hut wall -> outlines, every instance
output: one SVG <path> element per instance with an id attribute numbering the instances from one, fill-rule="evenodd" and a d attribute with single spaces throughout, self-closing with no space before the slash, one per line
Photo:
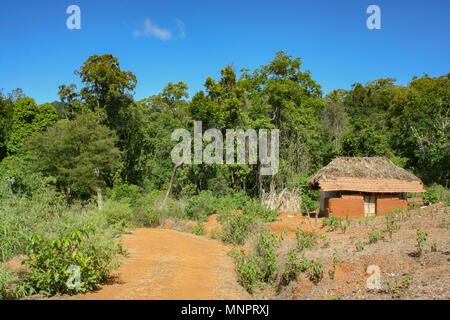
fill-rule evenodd
<path id="1" fill-rule="evenodd" d="M 351 195 L 340 198 L 326 198 L 324 202 L 325 208 L 325 216 L 331 216 L 341 217 L 345 218 L 347 215 L 351 218 L 364 216 L 364 199 L 363 195 Z"/>
<path id="2" fill-rule="evenodd" d="M 397 196 L 393 195 L 387 195 L 379 194 L 377 195 L 376 206 L 376 214 L 378 215 L 382 215 L 386 214 L 391 213 L 393 212 L 394 208 L 398 208 L 402 209 L 407 207 L 408 205 L 408 201 L 403 199 L 401 199 Z"/>

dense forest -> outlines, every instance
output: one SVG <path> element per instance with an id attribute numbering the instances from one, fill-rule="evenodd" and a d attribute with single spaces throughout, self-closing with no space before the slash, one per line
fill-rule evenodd
<path id="1" fill-rule="evenodd" d="M 231 65 L 221 69 L 221 79 L 206 78 L 204 89 L 189 99 L 185 82 L 170 83 L 158 94 L 139 101 L 132 99 L 137 80 L 133 72 L 121 70 L 118 59 L 111 55 L 91 56 L 75 73 L 84 85 L 80 90 L 73 84 L 59 86 L 60 102 L 47 103 L 39 106 L 19 89 L 1 97 L 1 127 L 0 144 L 1 176 L 15 177 L 12 189 L 26 188 L 17 176 L 8 170 L 19 170 L 17 163 L 24 169 L 55 180 L 50 183 L 66 194 L 67 201 L 90 198 L 98 188 L 111 187 L 117 184 L 135 185 L 147 191 L 167 189 L 173 166 L 170 156 L 171 149 L 176 143 L 171 141 L 171 133 L 178 128 L 192 128 L 194 120 L 203 121 L 203 128 L 215 128 L 222 130 L 229 128 L 280 129 L 280 171 L 274 177 L 259 177 L 258 165 L 185 165 L 178 172 L 173 191 L 175 197 L 189 197 L 207 189 L 222 195 L 241 189 L 251 196 L 258 196 L 272 184 L 275 188 L 293 187 L 337 156 L 386 156 L 396 164 L 416 174 L 427 184 L 438 183 L 448 187 L 450 170 L 449 126 L 450 92 L 449 74 L 435 78 L 425 75 L 420 78 L 415 77 L 405 86 L 395 84 L 395 79 L 378 79 L 365 84 L 355 83 L 350 90 L 337 89 L 324 96 L 321 86 L 313 78 L 310 72 L 301 70 L 301 60 L 279 51 L 272 61 L 255 70 L 241 69 L 239 78 Z"/>
<path id="2" fill-rule="evenodd" d="M 279 172 L 271 177 L 259 175 L 260 164 L 183 164 L 176 172 L 168 204 L 171 215 L 200 220 L 212 212 L 210 198 L 244 202 L 255 201 L 267 190 L 300 189 L 305 207 L 312 210 L 317 207 L 317 195 L 306 187 L 306 179 L 337 156 L 383 156 L 421 178 L 426 186 L 437 185 L 443 190 L 448 188 L 450 177 L 450 73 L 437 77 L 415 77 L 406 85 L 397 85 L 395 79 L 388 78 L 353 84 L 350 90 L 337 89 L 325 95 L 310 71 L 303 70 L 301 60 L 281 51 L 270 62 L 254 70 L 244 69 L 237 71 L 231 65 L 222 68 L 220 80 L 209 77 L 205 80 L 204 89 L 189 97 L 187 84 L 181 81 L 167 84 L 160 93 L 138 101 L 133 98 L 138 79 L 132 72 L 121 69 L 117 58 L 110 54 L 90 56 L 74 73 L 82 82 L 81 89 L 73 84 L 60 84 L 59 91 L 60 101 L 39 105 L 20 89 L 0 94 L 0 195 L 1 261 L 31 250 L 28 246 L 30 233 L 42 236 L 31 243 L 69 236 L 69 231 L 91 224 L 102 230 L 102 237 L 111 240 L 115 232 L 105 233 L 110 226 L 126 226 L 127 214 L 144 225 L 155 225 L 160 221 L 163 209 L 152 202 L 166 193 L 174 168 L 170 152 L 177 142 L 170 139 L 173 131 L 181 127 L 193 131 L 194 121 L 202 121 L 203 129 L 216 128 L 222 131 L 233 128 L 280 129 Z M 81 208 L 93 208 L 97 206 L 110 214 L 105 221 L 79 214 Z M 32 276 L 24 287 L 28 294 L 39 291 Z"/>

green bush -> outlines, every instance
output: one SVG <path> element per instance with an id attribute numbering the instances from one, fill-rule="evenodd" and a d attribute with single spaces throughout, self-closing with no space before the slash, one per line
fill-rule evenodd
<path id="1" fill-rule="evenodd" d="M 292 281 L 297 279 L 300 273 L 308 270 L 309 266 L 309 261 L 304 257 L 300 260 L 297 255 L 295 250 L 291 249 L 288 254 L 288 259 L 286 262 L 284 270 L 282 273 L 282 285 L 288 285 Z"/>
<path id="2" fill-rule="evenodd" d="M 309 278 L 313 283 L 317 285 L 323 278 L 323 263 L 319 258 L 316 260 L 311 260 L 309 263 Z"/>
<path id="3" fill-rule="evenodd" d="M 384 240 L 385 238 L 385 234 L 382 232 L 380 232 L 375 229 L 373 229 L 369 235 L 369 242 L 372 243 L 376 243 L 380 240 Z"/>
<path id="4" fill-rule="evenodd" d="M 197 221 L 206 221 L 208 216 L 219 212 L 220 210 L 219 204 L 216 198 L 211 191 L 202 191 L 197 195 L 190 198 L 187 203 L 185 210 L 186 216 L 190 219 Z"/>
<path id="5" fill-rule="evenodd" d="M 337 230 L 338 228 L 342 227 L 343 221 L 342 217 L 339 217 L 331 216 L 327 218 L 325 218 L 323 219 L 322 224 L 324 227 L 326 226 L 330 227 L 330 230 L 333 231 Z"/>
<path id="6" fill-rule="evenodd" d="M 316 246 L 318 242 L 318 235 L 314 232 L 303 231 L 298 227 L 296 230 L 297 248 L 299 251 L 303 251 L 303 250 L 312 248 Z"/>
<path id="7" fill-rule="evenodd" d="M 192 228 L 191 232 L 196 235 L 204 235 L 204 224 L 199 222 L 200 223 L 198 223 Z"/>
<path id="8" fill-rule="evenodd" d="M 426 190 L 425 194 L 423 195 L 425 204 L 428 205 L 435 203 L 442 202 L 448 206 L 449 204 L 450 206 L 450 190 L 446 189 L 444 186 L 437 184 L 433 184 L 433 185 L 425 188 Z"/>
<path id="9" fill-rule="evenodd" d="M 129 203 L 124 201 L 120 202 L 110 200 L 106 200 L 104 204 L 103 210 L 101 212 L 106 218 L 109 225 L 117 225 L 121 227 L 127 227 L 131 226 L 133 218 L 133 212 L 131 208 Z"/>
<path id="10" fill-rule="evenodd" d="M 28 295 L 39 293 L 49 296 L 53 295 L 57 293 L 64 294 L 68 294 L 83 293 L 89 290 L 93 290 L 97 285 L 105 281 L 110 271 L 115 267 L 114 263 L 116 255 L 121 252 L 121 248 L 117 245 L 113 248 L 103 246 L 92 237 L 88 231 L 74 231 L 67 237 L 50 241 L 44 240 L 39 235 L 34 235 L 29 238 L 29 244 L 26 250 L 27 258 L 23 263 L 27 265 L 29 272 L 21 284 L 20 284 Z M 71 275 L 68 271 L 70 266 L 74 266 L 78 267 L 80 272 L 79 285 L 74 287 L 68 287 L 68 281 Z"/>
<path id="11" fill-rule="evenodd" d="M 228 212 L 221 215 L 219 220 L 222 226 L 219 236 L 223 242 L 227 243 L 231 243 L 235 245 L 240 245 L 246 242 L 251 233 L 255 228 L 259 221 L 254 215 L 240 214 L 232 214 Z"/>
<path id="12" fill-rule="evenodd" d="M 262 282 L 268 283 L 272 281 L 276 276 L 278 268 L 277 258 L 276 253 L 276 248 L 279 242 L 278 238 L 270 233 L 270 231 L 265 230 L 259 234 L 256 243 L 256 249 L 257 255 L 261 258 L 260 262 L 261 262 L 260 266 L 262 274 Z"/>
<path id="13" fill-rule="evenodd" d="M 4 300 L 10 298 L 11 294 L 9 293 L 12 277 L 12 275 L 4 267 L 0 265 L 0 300 Z"/>
<path id="14" fill-rule="evenodd" d="M 239 254 L 233 249 L 232 253 L 236 266 L 238 277 L 240 283 L 248 292 L 252 294 L 258 286 L 262 288 L 264 283 L 260 280 L 263 278 L 262 272 L 260 268 L 260 258 L 256 256 L 247 257 L 243 250 Z"/>
<path id="15" fill-rule="evenodd" d="M 278 266 L 276 254 L 276 248 L 279 241 L 277 237 L 272 235 L 269 231 L 265 230 L 259 234 L 256 243 L 256 255 L 246 256 L 243 250 L 239 253 L 234 249 L 232 250 L 237 270 L 239 280 L 242 285 L 249 293 L 253 293 L 257 286 L 263 288 L 264 284 L 272 282 L 275 278 L 278 270 Z"/>

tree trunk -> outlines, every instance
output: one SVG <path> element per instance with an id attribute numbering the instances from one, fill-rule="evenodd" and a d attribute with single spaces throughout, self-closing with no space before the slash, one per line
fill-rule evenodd
<path id="1" fill-rule="evenodd" d="M 101 210 L 103 209 L 103 204 L 102 191 L 100 187 L 98 185 L 97 188 L 97 199 L 98 209 Z M 95 173 L 97 177 L 98 180 L 99 178 L 99 169 L 97 168 L 95 168 Z"/>
<path id="2" fill-rule="evenodd" d="M 189 141 L 188 145 L 186 148 L 182 161 L 174 166 L 171 177 L 168 189 L 161 205 L 160 209 L 164 208 L 165 205 L 168 197 L 169 197 L 176 174 L 177 169 L 185 162 L 187 158 L 190 153 L 192 138 Z"/>

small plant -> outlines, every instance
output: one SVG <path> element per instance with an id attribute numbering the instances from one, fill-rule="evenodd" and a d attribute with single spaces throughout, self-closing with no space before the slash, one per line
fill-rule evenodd
<path id="1" fill-rule="evenodd" d="M 446 218 L 444 217 L 443 216 L 440 224 L 439 227 L 449 229 L 450 227 L 450 223 L 446 222 Z"/>
<path id="2" fill-rule="evenodd" d="M 364 247 L 364 243 L 362 241 L 358 240 L 355 243 L 355 247 L 358 252 L 363 251 Z"/>
<path id="3" fill-rule="evenodd" d="M 288 259 L 285 265 L 285 268 L 282 274 L 282 284 L 284 285 L 288 285 L 290 281 L 295 280 L 296 280 L 301 272 L 305 272 L 308 269 L 309 265 L 309 261 L 303 257 L 301 260 L 298 258 L 295 250 L 291 249 L 288 254 Z"/>
<path id="4" fill-rule="evenodd" d="M 325 297 L 324 300 L 341 300 L 341 297 L 335 296 L 331 296 L 329 297 Z"/>
<path id="5" fill-rule="evenodd" d="M 257 254 L 261 259 L 262 281 L 267 283 L 272 281 L 275 278 L 278 267 L 276 252 L 276 248 L 279 241 L 277 237 L 273 235 L 268 231 L 262 231 L 259 236 L 256 243 Z"/>
<path id="6" fill-rule="evenodd" d="M 200 235 L 198 236 L 204 235 L 204 224 L 199 222 L 200 223 L 198 223 L 192 228 L 191 232 L 196 235 Z"/>
<path id="7" fill-rule="evenodd" d="M 258 286 L 263 289 L 263 282 L 261 281 L 262 275 L 261 270 L 259 266 L 260 262 L 260 258 L 255 256 L 247 257 L 243 249 L 239 254 L 234 248 L 231 253 L 234 258 L 236 266 L 238 277 L 241 284 L 248 292 L 252 294 Z"/>
<path id="8" fill-rule="evenodd" d="M 10 298 L 10 295 L 9 288 L 11 284 L 12 279 L 12 275 L 4 267 L 0 266 L 0 300 L 4 300 Z"/>
<path id="9" fill-rule="evenodd" d="M 419 229 L 417 229 L 417 245 L 418 251 L 417 253 L 419 257 L 422 256 L 423 252 L 424 246 L 428 239 L 428 234 L 425 232 Z"/>
<path id="10" fill-rule="evenodd" d="M 343 219 L 340 217 L 331 216 L 327 218 L 325 218 L 323 219 L 322 224 L 324 226 L 328 226 L 330 229 L 330 231 L 334 231 L 341 227 L 343 222 L 342 223 Z"/>
<path id="11" fill-rule="evenodd" d="M 328 248 L 330 244 L 326 235 L 324 233 L 322 236 L 321 242 L 322 240 L 322 247 L 324 248 Z"/>
<path id="12" fill-rule="evenodd" d="M 277 237 L 273 235 L 268 231 L 264 231 L 260 233 L 256 242 L 256 255 L 246 256 L 243 249 L 239 254 L 234 248 L 231 252 L 231 254 L 234 258 L 240 283 L 249 293 L 253 293 L 258 285 L 263 290 L 264 285 L 273 281 L 277 274 L 278 266 L 276 252 L 276 247 L 279 241 Z"/>
<path id="13" fill-rule="evenodd" d="M 430 248 L 431 252 L 437 252 L 437 242 L 433 240 L 431 240 L 430 243 Z"/>
<path id="14" fill-rule="evenodd" d="M 329 273 L 330 279 L 334 280 L 335 272 L 336 271 L 336 267 L 340 260 L 340 258 L 338 254 L 334 253 L 333 255 L 332 262 L 332 269 L 330 269 Z"/>
<path id="15" fill-rule="evenodd" d="M 316 233 L 314 232 L 310 232 L 304 231 L 297 227 L 296 232 L 297 244 L 297 248 L 300 252 L 306 249 L 312 248 L 316 246 L 317 245 L 318 237 Z"/>
<path id="16" fill-rule="evenodd" d="M 386 224 L 387 230 L 391 239 L 393 233 L 400 229 L 400 223 L 399 225 L 400 220 L 399 216 L 395 213 L 391 213 L 393 214 L 389 214 L 385 215 Z"/>
<path id="17" fill-rule="evenodd" d="M 80 231 L 73 231 L 69 237 L 48 241 L 44 240 L 39 236 L 31 236 L 26 251 L 28 258 L 22 262 L 28 266 L 29 272 L 21 285 L 28 295 L 39 293 L 49 296 L 53 295 L 57 293 L 66 294 L 84 293 L 89 290 L 93 290 L 96 286 L 104 281 L 111 270 L 113 266 L 112 261 L 116 254 L 123 252 L 120 247 L 112 248 L 106 248 L 102 247 L 94 240 L 90 238 L 90 232 L 86 230 Z M 80 274 L 80 280 L 78 286 L 71 288 L 66 284 L 71 274 L 67 271 L 69 266 L 75 266 L 79 268 Z"/>
<path id="18" fill-rule="evenodd" d="M 386 280 L 387 290 L 387 292 L 391 294 L 393 299 L 401 299 L 402 297 L 401 293 L 405 291 L 410 287 L 411 283 L 411 278 L 410 276 L 406 274 L 400 279 L 402 280 L 389 280 L 391 279 Z"/>
<path id="19" fill-rule="evenodd" d="M 323 278 L 323 262 L 322 262 L 319 257 L 317 260 L 311 260 L 309 263 L 309 277 L 310 281 L 314 283 L 316 286 Z"/>
<path id="20" fill-rule="evenodd" d="M 385 234 L 382 232 L 380 232 L 375 229 L 373 229 L 371 233 L 369 235 L 369 243 L 376 243 L 381 240 L 384 240 L 385 238 Z"/>

